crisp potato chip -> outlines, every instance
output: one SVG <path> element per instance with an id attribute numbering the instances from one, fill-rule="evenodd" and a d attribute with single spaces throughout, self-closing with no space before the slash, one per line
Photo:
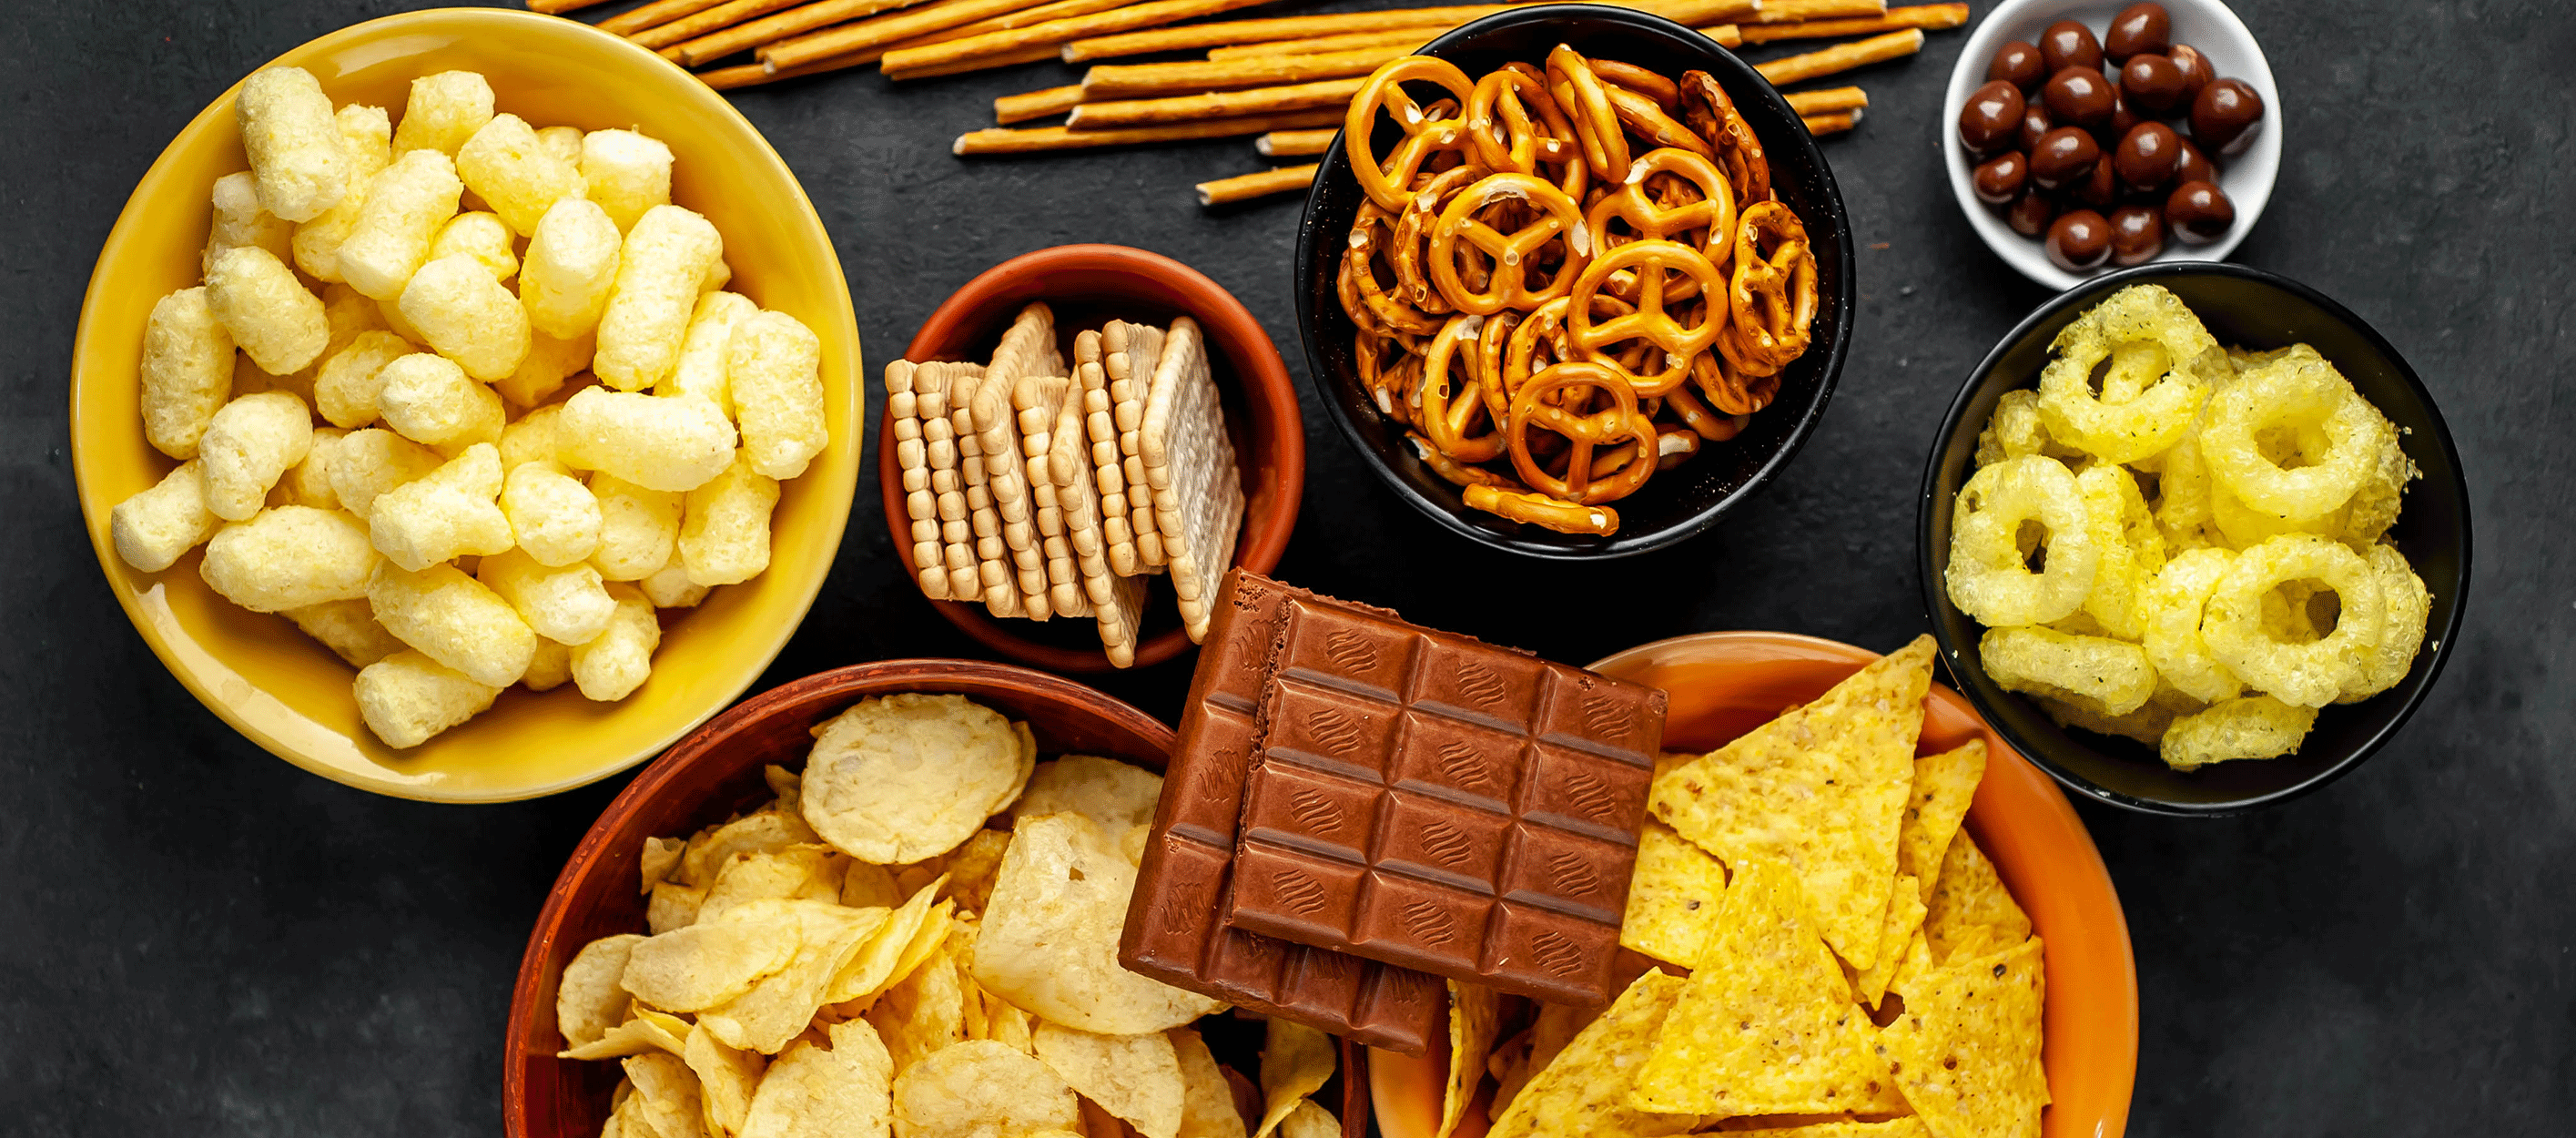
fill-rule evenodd
<path id="1" fill-rule="evenodd" d="M 1342 1132 L 1341 1122 L 1329 1111 L 1310 1098 L 1298 1100 L 1280 1125 L 1278 1132 L 1283 1138 L 1337 1138 Z"/>
<path id="2" fill-rule="evenodd" d="M 667 880 L 672 872 L 678 868 L 686 843 L 682 838 L 646 838 L 639 855 L 639 870 L 641 878 L 641 892 L 649 896 L 657 885 Z"/>
<path id="3" fill-rule="evenodd" d="M 1660 971 L 1649 971 L 1630 984 L 1599 1018 L 1576 1035 L 1550 1064 L 1532 1064 L 1533 1074 L 1493 1126 L 1489 1138 L 1532 1138 L 1536 1136 L 1599 1133 L 1646 1138 L 1685 1133 L 1695 1128 L 1697 1116 L 1652 1114 L 1632 1105 L 1632 1095 L 1649 1046 L 1662 1029 L 1687 983 Z"/>
<path id="4" fill-rule="evenodd" d="M 1946 964 L 1961 954 L 1977 954 L 2015 945 L 2032 935 L 2032 923 L 2002 883 L 1992 863 L 1968 834 L 1962 832 L 1950 845 L 1926 903 L 1927 911 L 1923 927 L 1934 962 Z"/>
<path id="5" fill-rule="evenodd" d="M 749 992 L 700 1014 L 699 1020 L 729 1045 L 773 1055 L 808 1027 L 837 974 L 862 950 L 885 919 L 883 911 L 850 909 L 824 901 L 769 900 L 749 903 L 736 911 L 762 906 L 782 906 L 795 913 L 800 943 L 785 967 L 761 979 Z"/>
<path id="6" fill-rule="evenodd" d="M 1641 830 L 1620 936 L 1621 945 L 1656 959 L 1687 967 L 1695 964 L 1715 907 L 1726 885 L 1725 866 L 1699 847 L 1681 838 L 1673 829 L 1649 817 Z"/>
<path id="7" fill-rule="evenodd" d="M 1927 882 L 1935 879 L 1951 840 L 1958 831 L 1984 773 L 1988 754 L 1984 740 L 1975 738 L 1950 751 L 1915 758 L 1911 793 L 1900 830 L 1897 871 Z"/>
<path id="8" fill-rule="evenodd" d="M 688 886 L 704 888 L 712 885 L 717 872 L 737 854 L 775 852 L 790 846 L 815 843 L 821 840 L 799 815 L 772 809 L 764 809 L 700 832 L 689 840 L 682 853 L 679 880 Z"/>
<path id="9" fill-rule="evenodd" d="M 1033 1041 L 1037 1058 L 1088 1100 L 1132 1126 L 1144 1138 L 1176 1138 L 1183 1120 L 1186 1086 L 1175 1047 L 1161 1031 L 1125 1036 L 1106 1036 L 1043 1022 L 1034 1030 Z"/>
<path id="10" fill-rule="evenodd" d="M 1872 1023 L 1857 1003 L 1834 958 L 1800 914 L 1797 880 L 1777 861 L 1740 863 L 1723 899 L 1703 959 L 1639 1072 L 1632 1102 L 1640 1108 L 1674 1114 L 1736 1115 L 1854 1111 L 1889 1113 L 1904 1104 L 1872 1048 Z"/>
<path id="11" fill-rule="evenodd" d="M 1010 831 L 980 829 L 943 859 L 942 866 L 949 877 L 948 893 L 963 908 L 981 913 L 988 905 L 994 881 L 1011 840 Z"/>
<path id="12" fill-rule="evenodd" d="M 1071 810 L 1089 815 L 1106 833 L 1119 834 L 1133 826 L 1151 822 L 1163 784 L 1162 775 L 1124 762 L 1086 755 L 1068 754 L 1037 766 L 1020 798 L 1010 811 L 1015 819 Z"/>
<path id="13" fill-rule="evenodd" d="M 1775 860 L 1789 868 L 1802 886 L 1806 905 L 1827 944 L 1857 970 L 1874 964 L 1894 876 L 1900 822 L 1908 799 L 1934 648 L 1926 635 L 1862 669 L 1818 699 L 1655 781 L 1648 805 L 1655 816 L 1735 869 L 1751 861 Z"/>
<path id="14" fill-rule="evenodd" d="M 1908 1103 L 1942 1138 L 2034 1138 L 2041 1133 L 2042 1108 L 2051 1101 L 2041 1057 L 2044 982 L 2041 941 L 2034 936 L 2013 946 L 1959 961 L 1924 978 L 1907 997 L 1906 1011 L 1879 1033 L 1880 1047 Z"/>
<path id="15" fill-rule="evenodd" d="M 558 1026 L 569 1048 L 595 1041 L 624 1019 L 630 996 L 619 983 L 632 948 L 646 938 L 635 934 L 617 934 L 587 943 L 565 966 L 559 981 L 557 1004 Z"/>
<path id="16" fill-rule="evenodd" d="M 866 1019 L 876 1027 L 893 1061 L 898 1074 L 935 1052 L 967 1039 L 964 1007 L 969 996 L 944 951 L 940 948 L 903 978 L 884 991 L 866 1011 Z"/>
<path id="17" fill-rule="evenodd" d="M 894 865 L 915 863 L 955 848 L 1016 798 L 1034 768 L 1034 750 L 1002 715 L 959 696 L 904 693 L 866 699 L 819 727 L 804 778 L 801 808 L 804 818 L 835 847 L 865 862 Z"/>
<path id="18" fill-rule="evenodd" d="M 1024 1053 L 1035 1055 L 1033 1036 L 1037 1020 L 1033 1015 L 974 984 L 974 989 L 982 998 L 986 1020 L 985 1038 L 1002 1043 Z M 967 978 L 972 983 L 971 967 Z"/>
<path id="19" fill-rule="evenodd" d="M 656 1134 L 695 1137 L 703 1133 L 703 1110 L 698 1079 L 681 1058 L 669 1053 L 654 1051 L 625 1058 L 621 1065 L 635 1089 L 630 1102 L 641 1103 L 636 1109 Z"/>
<path id="20" fill-rule="evenodd" d="M 599 1039 L 560 1052 L 558 1057 L 586 1060 L 617 1058 L 659 1051 L 677 1056 L 683 1051 L 691 1025 L 675 1016 L 639 1005 L 632 1008 L 632 1017 L 605 1032 Z"/>
<path id="21" fill-rule="evenodd" d="M 1269 1138 L 1300 1100 L 1320 1089 L 1331 1077 L 1337 1067 L 1337 1053 L 1331 1037 L 1315 1029 L 1278 1018 L 1266 1020 L 1266 1033 L 1259 1071 L 1259 1080 L 1265 1106 L 1255 1138 Z"/>
<path id="22" fill-rule="evenodd" d="M 893 1072 L 888 1053 L 874 1029 L 863 1020 L 832 1024 L 828 1029 L 828 1049 L 803 1040 L 789 1045 L 768 1068 L 752 1099 L 739 1138 L 888 1138 L 892 1114 L 891 1087 Z"/>
<path id="23" fill-rule="evenodd" d="M 1172 1028 L 1165 1033 L 1172 1044 L 1183 1084 L 1182 1114 L 1177 1138 L 1247 1138 L 1247 1132 L 1222 1069 L 1201 1036 L 1194 1028 Z"/>
<path id="24" fill-rule="evenodd" d="M 1501 1014 L 1500 993 L 1480 985 L 1465 984 L 1453 979 L 1447 982 L 1450 998 L 1449 1033 L 1450 1057 L 1440 1125 L 1435 1138 L 1447 1138 L 1457 1126 L 1484 1075 L 1486 1060 L 1493 1046 Z"/>
<path id="25" fill-rule="evenodd" d="M 1920 881 L 1910 873 L 1899 873 L 1892 895 L 1881 945 L 1890 946 L 1908 943 L 1922 927 L 1928 909 L 1922 898 Z M 1880 1004 L 1889 984 L 1902 962 L 1902 954 L 1892 949 L 1883 949 L 1879 960 L 1855 979 L 1854 984 L 1862 1001 L 1875 1008 Z"/>
<path id="26" fill-rule="evenodd" d="M 664 881 L 653 886 L 647 908 L 648 931 L 657 935 L 693 924 L 707 891 L 704 887 L 692 887 L 674 882 Z"/>
<path id="27" fill-rule="evenodd" d="M 744 1127 L 752 1098 L 767 1065 L 761 1055 L 726 1046 L 702 1025 L 694 1026 L 684 1042 L 682 1058 L 699 1081 L 706 1133 L 717 1138 L 739 1134 Z"/>
<path id="28" fill-rule="evenodd" d="M 846 859 L 839 897 L 843 905 L 853 907 L 876 907 L 892 909 L 902 904 L 907 896 L 897 888 L 893 872 L 887 867 Z"/>
<path id="29" fill-rule="evenodd" d="M 1138 1034 L 1181 1026 L 1226 1005 L 1125 970 L 1117 960 L 1118 942 L 1135 880 L 1135 866 L 1123 858 L 1093 822 L 1079 813 L 1060 813 L 1027 819 L 1015 830 L 998 873 L 974 954 L 973 973 L 980 986 L 1050 1021 L 1103 1034 Z"/>
<path id="30" fill-rule="evenodd" d="M 942 1049 L 897 1075 L 893 1082 L 894 1132 L 902 1138 L 1016 1138 L 1045 1130 L 1073 1130 L 1081 1124 L 1076 1093 L 1039 1060 L 994 1041 L 967 1041 Z"/>
<path id="31" fill-rule="evenodd" d="M 696 1012 L 729 1001 L 747 992 L 762 979 L 786 967 L 798 949 L 803 925 L 798 913 L 781 901 L 771 900 L 738 905 L 722 919 L 700 922 L 649 938 L 633 946 L 620 981 L 627 991 L 645 1003 L 668 1012 Z"/>
<path id="32" fill-rule="evenodd" d="M 776 798 L 772 808 L 784 813 L 797 814 L 800 800 L 802 776 L 800 771 L 793 771 L 776 764 L 766 764 L 763 768 L 764 780 Z"/>
<path id="33" fill-rule="evenodd" d="M 1931 1138 L 1932 1133 L 1919 1117 L 1909 1116 L 1870 1122 L 1842 1119 L 1807 1122 L 1803 1125 L 1749 1128 L 1719 1127 L 1750 1138 Z"/>
<path id="34" fill-rule="evenodd" d="M 937 881 L 913 894 L 904 905 L 890 912 L 861 951 L 833 978 L 826 1002 L 837 1004 L 874 997 L 902 978 L 897 966 L 908 958 L 915 964 L 929 951 L 926 945 L 918 955 L 910 951 L 930 914 Z M 929 938 L 928 945 L 936 945 L 946 929 L 944 912 L 940 931 Z"/>
<path id="35" fill-rule="evenodd" d="M 721 865 L 698 911 L 697 921 L 703 923 L 744 902 L 762 899 L 838 900 L 841 892 L 841 865 L 845 860 L 823 844 L 791 846 L 774 852 L 738 853 Z"/>

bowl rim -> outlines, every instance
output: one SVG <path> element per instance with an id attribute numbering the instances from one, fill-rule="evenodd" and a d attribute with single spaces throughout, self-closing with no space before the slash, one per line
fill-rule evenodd
<path id="1" fill-rule="evenodd" d="M 1578 549 L 1473 525 L 1405 480 L 1362 441 L 1357 424 L 1335 391 L 1317 344 L 1319 321 L 1305 275 L 1321 239 L 1316 220 L 1328 179 L 1351 177 L 1341 129 L 1318 160 L 1318 172 L 1303 207 L 1290 275 L 1301 347 L 1317 398 L 1347 444 L 1377 479 L 1413 508 L 1448 531 L 1487 547 L 1543 560 L 1578 563 L 1614 560 L 1663 549 L 1704 533 L 1775 480 L 1797 456 L 1821 424 L 1848 356 L 1857 310 L 1856 256 L 1847 208 L 1822 150 L 1780 93 L 1739 56 L 1684 24 L 1640 10 L 1571 3 L 1548 3 L 1508 9 L 1464 24 L 1415 49 L 1414 54 L 1443 57 L 1463 42 L 1494 29 L 1538 22 L 1578 22 L 1647 31 L 1706 43 L 1706 67 L 1738 81 L 1727 88 L 1740 109 L 1757 108 L 1814 168 L 1827 205 L 1825 227 L 1837 243 L 1836 278 L 1841 287 L 1824 300 L 1844 334 L 1826 345 L 1811 405 L 1803 409 L 1776 450 L 1739 486 L 1678 521 L 1656 530 L 1614 536 L 1596 548 Z"/>
<path id="2" fill-rule="evenodd" d="M 1257 402 L 1276 424 L 1281 492 L 1271 509 L 1257 519 L 1246 513 L 1231 564 L 1261 574 L 1275 569 L 1293 534 L 1302 503 L 1306 458 L 1303 418 L 1293 381 L 1275 342 L 1239 298 L 1200 271 L 1176 259 L 1149 250 L 1108 243 L 1075 243 L 1038 248 L 1012 257 L 983 270 L 944 299 L 917 329 L 901 358 L 918 362 L 933 351 L 926 334 L 939 323 L 967 321 L 1002 289 L 1021 279 L 1069 269 L 1103 269 L 1156 279 L 1200 301 L 1188 314 L 1203 324 L 1223 324 L 1256 348 L 1246 360 L 1227 357 L 1247 405 Z M 1066 648 L 1016 635 L 976 603 L 922 598 L 950 624 L 984 646 L 1027 665 L 1076 674 L 1132 672 L 1177 658 L 1194 647 L 1183 627 L 1168 629 L 1139 643 L 1132 666 L 1118 669 L 1101 648 Z M 880 416 L 878 456 L 880 494 L 890 537 L 898 554 L 909 547 L 908 522 L 893 443 L 893 421 Z M 912 595 L 920 593 L 908 557 L 900 557 Z"/>
<path id="3" fill-rule="evenodd" d="M 2003 356 L 2054 315 L 2131 284 L 2178 276 L 2234 277 L 2277 289 L 2312 304 L 2356 333 L 2395 365 L 2394 372 L 2427 409 L 2431 440 L 2455 470 L 2463 470 L 2457 448 L 2433 394 L 2410 363 L 2374 326 L 2316 289 L 2277 274 L 2236 263 L 2161 260 L 2089 278 L 2041 303 L 2005 334 L 1969 372 L 1933 436 L 1918 496 L 1916 568 L 1927 620 L 1949 667 L 1959 673 L 1978 671 L 1949 640 L 1939 614 L 1949 607 L 1941 562 L 1932 546 L 1933 515 L 1949 503 L 1936 501 L 1944 451 L 1963 426 L 1969 406 L 1999 366 Z M 2472 573 L 2474 529 L 2465 473 L 2440 489 L 2427 480 L 2417 491 L 2446 493 L 2461 520 L 2457 583 L 2448 621 L 2426 633 L 2431 658 L 2421 681 L 2402 685 L 2401 702 L 2383 724 L 2350 753 L 2306 779 L 2274 791 L 2213 803 L 2176 802 L 2133 795 L 2098 785 L 2056 761 L 2042 742 L 2023 738 L 2004 716 L 1987 716 L 1986 700 L 1974 684 L 1960 689 L 2001 737 L 2061 784 L 2092 799 L 2140 813 L 2168 817 L 2228 817 L 2282 804 L 2334 782 L 2377 752 L 2399 732 L 2434 687 L 2466 621 Z"/>
<path id="4" fill-rule="evenodd" d="M 88 382 L 106 382 L 87 367 L 92 337 L 107 334 L 94 320 L 99 300 L 110 286 L 107 267 L 126 258 L 142 214 L 153 209 L 162 183 L 174 178 L 173 157 L 196 144 L 230 106 L 250 73 L 386 36 L 453 30 L 467 37 L 506 35 L 536 29 L 588 40 L 629 64 L 688 74 L 653 52 L 583 23 L 528 11 L 498 8 L 435 8 L 386 15 L 344 27 L 286 49 L 227 86 L 176 133 L 139 178 L 101 247 L 82 297 L 66 394 L 75 491 L 102 574 L 113 579 L 120 562 L 103 519 L 110 507 L 87 487 L 77 452 L 84 432 L 80 393 Z M 727 696 L 633 753 L 582 773 L 542 784 L 461 793 L 438 784 L 397 781 L 321 762 L 265 728 L 211 688 L 175 648 L 132 591 L 110 587 L 126 616 L 164 666 L 198 701 L 242 737 L 303 770 L 363 791 L 417 801 L 445 803 L 499 803 L 543 797 L 590 784 L 646 761 L 708 721 L 759 679 L 803 622 L 829 576 L 822 571 L 794 604 L 794 619 L 746 640 L 759 646 L 757 665 L 746 666 Z M 849 333 L 855 370 L 864 373 L 863 345 L 836 248 L 801 183 L 759 130 L 726 99 L 691 78 L 682 97 L 733 120 L 755 149 L 732 160 L 764 166 L 788 185 L 808 237 L 818 246 L 839 288 L 824 291 L 837 299 L 833 316 Z M 825 545 L 837 548 L 846 532 L 849 497 L 845 489 L 824 495 Z M 854 445 L 851 481 L 860 456 Z"/>
<path id="5" fill-rule="evenodd" d="M 2022 12 L 2041 5 L 2110 3 L 2114 0 L 2001 0 L 1970 32 L 1953 67 L 1937 119 L 1941 159 L 1955 201 L 1964 219 L 1995 257 L 2033 282 L 2054 290 L 2069 289 L 2119 270 L 2109 264 L 2088 274 L 2069 273 L 2049 262 L 2039 240 L 2022 236 L 1998 220 L 1974 195 L 1971 162 L 1953 126 L 1971 93 L 1985 81 L 1981 78 L 2008 26 L 2026 19 Z M 2235 225 L 2216 242 L 2195 246 L 2173 242 L 2149 265 L 2225 260 L 2257 225 L 2278 180 L 2285 117 L 2277 83 L 2259 41 L 2223 0 L 2163 0 L 2170 7 L 2184 8 L 2217 24 L 2224 34 L 2240 42 L 2253 63 L 2250 72 L 2227 76 L 2251 83 L 2266 102 L 2267 121 L 2249 153 L 2233 158 L 2221 173 L 2222 187 L 2240 210 Z M 2231 174 L 2241 178 L 2236 186 L 2225 185 Z"/>

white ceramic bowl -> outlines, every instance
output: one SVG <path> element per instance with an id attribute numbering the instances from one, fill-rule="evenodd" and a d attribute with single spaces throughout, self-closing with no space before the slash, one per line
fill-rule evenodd
<path id="1" fill-rule="evenodd" d="M 2064 18 L 2082 21 L 2099 37 L 2130 0 L 2002 0 L 1971 33 L 1950 78 L 1939 122 L 1941 151 L 1954 197 L 1963 215 L 1996 254 L 2027 277 L 2054 290 L 2063 290 L 2117 266 L 2107 264 L 2095 273 L 2071 274 L 2050 262 L 2041 240 L 2022 236 L 1974 195 L 1971 180 L 1973 165 L 1958 135 L 1957 122 L 1968 97 L 1983 83 L 1996 49 L 2014 39 L 2035 43 L 2043 29 Z M 2211 156 L 2221 167 L 2219 184 L 2237 210 L 2234 226 L 2217 241 L 2193 246 L 2169 238 L 2157 261 L 2224 261 L 2254 225 L 2265 207 L 2278 172 L 2283 136 L 2283 105 L 2268 64 L 2253 35 L 2226 5 L 2213 0 L 2161 0 L 2171 16 L 2173 41 L 2194 47 L 2205 55 L 2220 78 L 2237 78 L 2251 85 L 2264 101 L 2266 115 L 2255 141 L 2236 157 Z"/>

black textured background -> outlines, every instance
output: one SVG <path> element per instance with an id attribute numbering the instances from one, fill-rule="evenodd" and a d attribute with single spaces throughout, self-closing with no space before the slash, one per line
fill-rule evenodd
<path id="1" fill-rule="evenodd" d="M 2185 823 L 2082 808 L 2122 893 L 2136 947 L 2143 1018 L 2132 1134 L 2567 1134 L 2576 1112 L 2576 689 L 2566 670 L 2576 615 L 2570 303 L 2576 303 L 2575 7 L 2552 0 L 2238 0 L 2285 92 L 2287 145 L 2277 193 L 2237 259 L 2308 282 L 2361 313 L 2407 354 L 2438 395 L 2468 467 L 2480 543 L 2468 630 L 2437 690 L 2393 747 L 2326 792 L 2251 818 Z M 562 858 L 624 779 L 521 806 L 448 807 L 379 799 L 299 772 L 236 737 L 165 674 L 103 587 L 80 525 L 66 450 L 65 379 L 86 272 L 133 183 L 182 124 L 234 79 L 305 38 L 406 5 L 355 0 L 125 0 L 17 6 L 0 30 L 0 227 L 0 810 L 0 1133 L 38 1135 L 448 1136 L 497 1134 L 502 1020 L 524 936 Z M 1856 135 L 1826 143 L 1861 243 L 1858 342 L 1822 429 L 1784 479 L 1718 531 L 1662 554 L 1586 569 L 1511 560 L 1432 530 L 1372 480 L 1307 396 L 1311 481 L 1282 577 L 1571 661 L 1695 629 L 1782 628 L 1890 648 L 1924 627 L 1912 566 L 1913 494 L 1934 424 L 1971 364 L 2044 294 L 1988 255 L 1956 212 L 1938 167 L 1936 103 L 1965 33 L 1945 33 L 1918 58 L 1857 75 L 1876 101 Z M 1289 314 L 1293 199 L 1212 216 L 1193 205 L 1191 182 L 1262 166 L 1244 141 L 1028 160 L 956 160 L 948 139 L 988 122 L 990 97 L 1070 81 L 1072 70 L 1047 64 L 892 89 L 872 72 L 788 83 L 737 100 L 800 175 L 839 245 L 874 363 L 889 357 L 947 292 L 997 260 L 1052 243 L 1115 240 L 1174 254 L 1229 286 L 1264 320 L 1302 376 Z M 900 575 L 868 481 L 831 583 L 765 683 L 875 657 L 972 654 Z M 1168 718 L 1188 678 L 1178 663 L 1103 685 Z"/>

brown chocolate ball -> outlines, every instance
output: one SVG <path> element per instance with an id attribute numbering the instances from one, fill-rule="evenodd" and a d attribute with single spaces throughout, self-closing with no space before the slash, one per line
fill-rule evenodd
<path id="1" fill-rule="evenodd" d="M 2122 65 L 2119 85 L 2129 102 L 2147 113 L 2161 116 L 2169 113 L 2182 104 L 2185 83 L 2180 68 L 2166 55 L 2143 53 L 2131 57 Z"/>
<path id="2" fill-rule="evenodd" d="M 2090 133 L 2075 127 L 2058 127 L 2048 132 L 2030 153 L 2030 178 L 2041 189 L 2055 190 L 2072 185 L 2090 176 L 2101 156 L 2099 145 Z"/>
<path id="3" fill-rule="evenodd" d="M 2067 191 L 2076 201 L 2101 209 L 2107 209 L 2119 200 L 2120 186 L 2113 162 L 2107 156 L 2096 163 L 2087 176 L 2072 184 Z"/>
<path id="4" fill-rule="evenodd" d="M 2061 20 L 2049 26 L 2042 34 L 2038 42 L 2046 72 L 2052 75 L 2068 67 L 2081 67 L 2099 71 L 2105 61 L 2102 47 L 2092 31 L 2081 22 L 2074 20 Z"/>
<path id="5" fill-rule="evenodd" d="M 2217 182 L 2219 174 L 2217 165 L 2190 140 L 2177 135 L 2180 153 L 2172 180 L 2177 183 L 2197 181 Z"/>
<path id="6" fill-rule="evenodd" d="M 1976 167 L 1972 176 L 1972 190 L 1978 198 L 1989 205 L 2002 206 L 2010 203 L 2020 196 L 2028 181 L 2028 159 L 2020 151 L 2007 151 Z"/>
<path id="7" fill-rule="evenodd" d="M 2016 142 L 2017 148 L 2027 151 L 2033 150 L 2041 138 L 2057 125 L 2040 102 L 2032 100 L 2027 105 Z"/>
<path id="8" fill-rule="evenodd" d="M 2264 112 L 2263 98 L 2243 80 L 2228 78 L 2214 81 L 2200 91 L 2191 105 L 2190 121 L 2193 137 L 2207 152 L 2231 156 L 2243 151 L 2257 137 Z"/>
<path id="9" fill-rule="evenodd" d="M 2031 43 L 2016 40 L 2008 42 L 1998 49 L 1989 67 L 1987 79 L 2010 82 L 2025 94 L 2035 89 L 2048 78 L 2040 50 Z"/>
<path id="10" fill-rule="evenodd" d="M 2152 206 L 2131 204 L 2118 208 L 2109 217 L 2112 262 L 2122 267 L 2130 267 L 2154 260 L 2163 250 L 2165 242 L 2165 227 L 2161 211 Z"/>
<path id="11" fill-rule="evenodd" d="M 2165 54 L 2183 75 L 2184 86 L 2181 98 L 2176 102 L 2175 107 L 2186 107 L 2206 86 L 2217 78 L 2214 68 L 2205 55 L 2187 44 L 2174 44 Z"/>
<path id="12" fill-rule="evenodd" d="M 2054 121 L 2063 124 L 2093 128 L 2107 126 L 2117 108 L 2117 100 L 2112 87 L 2097 68 L 2068 67 L 2054 73 L 2044 86 L 2042 98 Z"/>
<path id="13" fill-rule="evenodd" d="M 2131 129 L 2113 150 L 2110 163 L 2115 169 L 2121 182 L 2139 190 L 2152 190 L 2164 186 L 2173 176 L 2182 156 L 2180 135 L 2164 123 L 2149 121 L 2140 123 Z"/>
<path id="14" fill-rule="evenodd" d="M 2057 212 L 2057 205 L 2051 198 L 2034 187 L 2027 190 L 2006 209 L 2006 221 L 2011 228 L 2026 237 L 2038 238 L 2047 231 Z"/>
<path id="15" fill-rule="evenodd" d="M 1958 124 L 1961 141 L 1972 153 L 1983 155 L 2009 147 L 2016 139 L 2025 108 L 2023 95 L 2011 82 L 1995 79 L 1977 88 L 1962 107 Z"/>
<path id="16" fill-rule="evenodd" d="M 2197 181 L 2181 184 L 2165 201 L 2164 218 L 2176 237 L 2187 244 L 2204 244 L 2219 239 L 2231 228 L 2236 216 L 2233 204 L 2219 187 L 2210 182 Z"/>
<path id="17" fill-rule="evenodd" d="M 2171 45 L 2171 17 L 2162 5 L 2149 2 L 2131 4 L 2112 19 L 2103 38 L 2104 53 L 2115 64 L 2123 64 L 2132 57 L 2145 53 L 2161 53 Z"/>
<path id="18" fill-rule="evenodd" d="M 2097 138 L 2106 148 L 2114 145 L 2142 120 L 2124 95 L 2119 90 L 2117 84 L 2113 82 L 2114 110 L 2112 116 L 2102 127 L 2096 129 Z"/>
<path id="19" fill-rule="evenodd" d="M 2100 267 L 2110 256 L 2110 223 L 2099 213 L 2090 209 L 2077 209 L 2059 216 L 2047 229 L 2046 250 L 2051 261 L 2062 269 L 2071 272 L 2088 272 Z"/>

